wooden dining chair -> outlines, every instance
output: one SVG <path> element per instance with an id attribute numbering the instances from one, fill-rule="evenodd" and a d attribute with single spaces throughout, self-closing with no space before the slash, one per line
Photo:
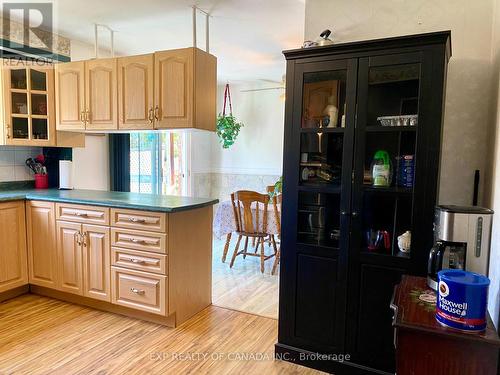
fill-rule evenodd
<path id="1" fill-rule="evenodd" d="M 266 190 L 269 195 L 273 194 L 271 200 L 273 207 L 273 214 L 274 212 L 278 232 L 277 236 L 279 240 L 279 246 L 276 245 L 276 240 L 274 234 L 270 234 L 270 239 L 273 244 L 274 248 L 276 248 L 276 255 L 271 274 L 273 275 L 275 274 L 280 261 L 281 245 L 281 219 L 282 197 L 282 193 L 274 194 L 275 189 L 274 185 L 270 185 L 272 186 L 267 186 Z"/>
<path id="2" fill-rule="evenodd" d="M 231 194 L 231 198 L 236 226 L 236 233 L 238 237 L 234 252 L 229 266 L 233 267 L 235 260 L 238 255 L 243 255 L 243 259 L 247 256 L 259 256 L 261 263 L 261 272 L 264 272 L 265 261 L 277 255 L 277 248 L 274 246 L 274 253 L 270 255 L 266 255 L 264 251 L 264 239 L 270 236 L 267 230 L 269 208 L 269 195 L 251 191 L 246 191 L 242 190 Z M 248 252 L 248 246 L 249 238 L 257 238 L 257 244 L 260 244 L 260 254 Z M 245 236 L 245 244 L 243 250 L 239 250 L 240 241 Z"/>

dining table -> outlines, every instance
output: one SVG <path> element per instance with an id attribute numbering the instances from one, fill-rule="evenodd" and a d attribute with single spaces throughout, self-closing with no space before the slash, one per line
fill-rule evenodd
<path id="1" fill-rule="evenodd" d="M 217 207 L 213 222 L 213 231 L 214 235 L 217 239 L 221 239 L 226 235 L 226 240 L 222 258 L 222 262 L 225 262 L 232 235 L 237 230 L 232 203 L 229 199 L 226 201 L 222 201 Z M 278 219 L 275 214 L 273 204 L 269 202 L 268 206 L 267 225 L 266 232 L 270 235 L 279 235 L 279 227 Z M 258 227 L 261 232 L 263 229 L 263 204 L 259 204 L 259 218 Z M 255 223 L 256 221 L 256 206 L 252 206 L 252 211 Z"/>

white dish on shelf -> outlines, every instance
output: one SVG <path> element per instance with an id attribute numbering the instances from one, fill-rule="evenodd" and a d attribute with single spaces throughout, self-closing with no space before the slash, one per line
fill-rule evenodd
<path id="1" fill-rule="evenodd" d="M 401 115 L 397 116 L 385 116 L 377 117 L 377 121 L 383 126 L 416 126 L 418 123 L 418 115 Z"/>

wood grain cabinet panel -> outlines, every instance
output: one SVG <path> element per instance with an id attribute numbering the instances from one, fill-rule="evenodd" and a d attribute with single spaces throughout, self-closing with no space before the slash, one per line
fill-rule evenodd
<path id="1" fill-rule="evenodd" d="M 110 229 L 107 227 L 88 225 L 82 225 L 83 243 L 83 278 L 84 295 L 91 298 L 98 299 L 111 302 L 110 276 Z"/>
<path id="2" fill-rule="evenodd" d="M 56 225 L 57 231 L 58 270 L 59 272 L 59 289 L 63 291 L 80 295 L 83 295 L 82 254 L 82 249 L 80 243 L 79 244 L 80 238 L 81 224 L 68 222 L 58 221 Z"/>
<path id="3" fill-rule="evenodd" d="M 136 210 L 116 209 L 111 208 L 111 225 L 117 227 L 140 230 L 159 232 L 166 233 L 168 215 L 160 212 L 140 211 Z"/>
<path id="4" fill-rule="evenodd" d="M 74 62 L 59 64 L 55 65 L 56 104 L 56 116 L 57 120 L 56 127 L 59 130 L 85 130 L 85 119 L 84 115 L 85 107 L 85 61 Z"/>
<path id="5" fill-rule="evenodd" d="M 24 201 L 1 203 L 0 206 L 0 293 L 23 285 L 28 284 L 27 258 L 26 241 L 25 215 Z"/>
<path id="6" fill-rule="evenodd" d="M 112 267 L 112 282 L 113 286 L 112 297 L 112 303 L 144 311 L 162 315 L 166 315 L 166 309 L 167 291 L 166 286 L 167 278 L 164 276 L 151 274 L 143 272 L 122 269 L 117 267 Z"/>
<path id="7" fill-rule="evenodd" d="M 127 248 L 137 250 L 148 251 L 158 253 L 166 254 L 167 250 L 166 235 L 158 233 L 140 231 L 116 228 L 111 228 L 111 240 L 112 246 Z"/>
<path id="8" fill-rule="evenodd" d="M 102 225 L 109 225 L 109 208 L 105 207 L 90 206 L 84 205 L 71 204 L 61 203 L 56 203 L 56 216 L 57 220 L 71 221 L 81 223 L 87 224 Z"/>
<path id="9" fill-rule="evenodd" d="M 146 272 L 150 272 L 165 275 L 167 274 L 167 256 L 165 255 L 157 254 L 149 252 L 140 251 L 129 249 L 124 249 L 112 247 L 111 253 L 112 265 L 130 269 L 133 269 Z"/>
<path id="10" fill-rule="evenodd" d="M 27 221 L 28 257 L 29 271 L 29 280 L 30 284 L 53 288 L 57 288 L 57 252 L 56 239 L 55 216 L 55 204 L 51 202 L 30 201 L 26 203 Z"/>
<path id="11" fill-rule="evenodd" d="M 86 97 L 86 129 L 91 130 L 112 130 L 118 128 L 117 109 L 117 62 L 115 58 L 109 59 L 99 59 L 86 61 L 85 79 L 86 85 L 85 95 Z"/>
<path id="12" fill-rule="evenodd" d="M 154 54 L 118 58 L 118 100 L 119 122 L 118 127 L 121 129 L 153 129 L 154 115 L 153 101 L 154 91 Z"/>
<path id="13" fill-rule="evenodd" d="M 155 79 L 156 83 L 155 92 L 155 106 L 156 128 L 183 128 L 190 127 L 193 120 L 193 48 L 182 49 L 158 52 L 155 53 Z"/>

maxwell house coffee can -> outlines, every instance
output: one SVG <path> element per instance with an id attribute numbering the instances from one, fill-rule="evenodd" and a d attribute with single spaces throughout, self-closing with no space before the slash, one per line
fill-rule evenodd
<path id="1" fill-rule="evenodd" d="M 436 318 L 442 325 L 468 332 L 483 331 L 486 327 L 486 320 L 487 298 L 490 281 L 487 277 L 479 274 L 460 270 L 453 270 L 449 269 L 438 272 L 438 284 L 436 314 Z"/>

